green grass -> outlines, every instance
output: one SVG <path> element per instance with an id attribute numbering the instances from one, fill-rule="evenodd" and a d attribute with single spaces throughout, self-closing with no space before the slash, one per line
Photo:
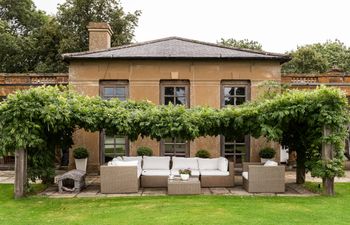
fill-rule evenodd
<path id="1" fill-rule="evenodd" d="M 45 197 L 33 196 L 19 200 L 13 200 L 13 185 L 0 185 L 0 224 L 26 224 L 70 224 L 128 224 L 159 225 L 172 224 L 176 225 L 185 224 L 267 224 L 271 225 L 276 224 L 328 224 L 350 224 L 350 184 L 336 184 L 337 195 L 333 197 L 318 196 L 314 197 L 276 197 L 248 196 L 244 197 L 228 196 L 189 196 L 137 197 L 99 198 L 50 199 Z"/>

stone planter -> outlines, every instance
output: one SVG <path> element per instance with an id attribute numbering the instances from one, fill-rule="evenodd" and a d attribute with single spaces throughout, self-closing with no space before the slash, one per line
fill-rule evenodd
<path id="1" fill-rule="evenodd" d="M 183 181 L 189 180 L 189 174 L 180 174 L 181 180 L 185 180 Z"/>
<path id="2" fill-rule="evenodd" d="M 87 158 L 82 158 L 84 159 L 75 159 L 75 163 L 77 171 L 78 170 L 85 171 L 86 173 L 87 163 Z"/>
<path id="3" fill-rule="evenodd" d="M 275 158 L 259 158 L 261 159 L 261 163 L 265 163 L 269 160 L 273 160 Z"/>

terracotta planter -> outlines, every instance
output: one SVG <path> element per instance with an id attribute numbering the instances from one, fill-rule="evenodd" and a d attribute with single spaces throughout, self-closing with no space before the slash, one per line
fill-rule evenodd
<path id="1" fill-rule="evenodd" d="M 180 174 L 181 180 L 185 180 L 183 181 L 189 180 L 189 174 Z"/>
<path id="2" fill-rule="evenodd" d="M 86 171 L 87 165 L 87 158 L 83 158 L 85 159 L 75 159 L 75 161 L 76 169 L 84 171 Z"/>

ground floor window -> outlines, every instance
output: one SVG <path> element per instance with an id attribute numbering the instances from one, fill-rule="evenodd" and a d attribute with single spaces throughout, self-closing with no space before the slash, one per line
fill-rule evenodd
<path id="1" fill-rule="evenodd" d="M 188 157 L 189 155 L 189 142 L 180 138 L 166 138 L 161 141 L 161 154 L 164 156 L 169 156 Z"/>
<path id="2" fill-rule="evenodd" d="M 242 136 L 235 138 L 222 136 L 221 139 L 221 154 L 222 156 L 227 158 L 231 161 L 235 162 L 235 165 L 239 165 L 243 163 L 244 162 L 249 161 L 249 136 L 246 136 L 242 135 Z"/>
<path id="3" fill-rule="evenodd" d="M 102 159 L 102 163 L 105 163 L 110 161 L 114 158 L 118 156 L 125 156 L 129 155 L 129 141 L 127 137 L 123 136 L 110 136 L 103 134 L 102 135 L 102 147 L 101 157 Z"/>

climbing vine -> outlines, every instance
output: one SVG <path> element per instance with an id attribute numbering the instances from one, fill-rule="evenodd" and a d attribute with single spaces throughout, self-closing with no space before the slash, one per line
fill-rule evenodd
<path id="1" fill-rule="evenodd" d="M 268 99 L 248 103 L 238 107 L 229 107 L 221 109 L 216 109 L 208 107 L 197 107 L 188 109 L 182 106 L 158 106 L 146 101 L 136 102 L 132 101 L 122 102 L 117 99 L 103 100 L 98 97 L 90 97 L 79 94 L 69 87 L 40 87 L 11 94 L 0 106 L 0 152 L 12 152 L 18 149 L 30 149 L 29 154 L 31 170 L 29 174 L 31 178 L 53 176 L 48 171 L 51 164 L 41 162 L 51 162 L 55 146 L 72 142 L 72 133 L 77 129 L 83 129 L 93 132 L 105 129 L 107 134 L 113 134 L 126 135 L 133 141 L 140 137 L 149 137 L 157 140 L 168 137 L 180 137 L 184 139 L 191 140 L 201 136 L 212 136 L 223 135 L 233 137 L 248 134 L 254 137 L 264 136 L 268 139 L 288 145 L 300 143 L 306 167 L 310 170 L 313 176 L 324 177 L 342 176 L 344 140 L 346 135 L 346 125 L 349 121 L 347 100 L 340 90 L 323 87 L 310 91 L 304 91 L 292 90 Z M 334 145 L 334 159 L 327 161 L 321 159 L 321 143 L 328 143 Z M 325 126 L 334 132 L 329 137 L 323 137 L 322 131 Z"/>

